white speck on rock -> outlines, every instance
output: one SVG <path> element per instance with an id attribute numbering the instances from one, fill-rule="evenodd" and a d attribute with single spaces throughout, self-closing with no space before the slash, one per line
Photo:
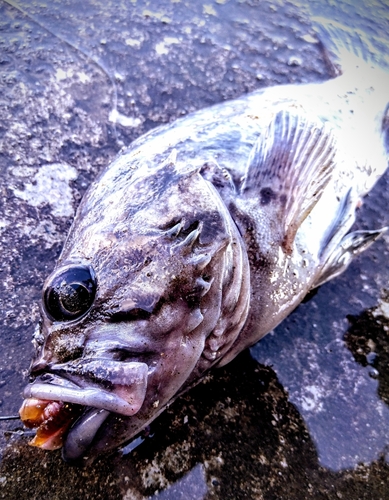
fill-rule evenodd
<path id="1" fill-rule="evenodd" d="M 81 71 L 77 73 L 77 75 L 81 83 L 83 83 L 83 84 L 91 81 L 91 76 L 86 73 L 82 71 Z"/>
<path id="2" fill-rule="evenodd" d="M 168 54 L 169 50 L 165 45 L 164 42 L 161 42 L 157 44 L 155 48 L 156 52 L 160 55 L 164 55 Z"/>
<path id="3" fill-rule="evenodd" d="M 73 167 L 65 163 L 54 163 L 41 166 L 37 173 L 35 174 L 33 182 L 26 184 L 24 190 L 13 189 L 14 195 L 25 201 L 29 204 L 36 207 L 48 204 L 51 206 L 53 215 L 60 217 L 70 217 L 74 214 L 72 190 L 69 183 L 77 178 L 77 170 Z"/>
<path id="4" fill-rule="evenodd" d="M 5 230 L 10 224 L 9 221 L 8 221 L 4 219 L 0 219 L 0 235 L 4 229 Z"/>
<path id="5" fill-rule="evenodd" d="M 376 308 L 373 312 L 373 316 L 375 316 L 376 317 L 381 315 L 388 319 L 389 319 L 389 303 L 385 301 L 381 300 L 380 299 L 378 305 Z"/>
<path id="6" fill-rule="evenodd" d="M 125 127 L 135 128 L 141 124 L 142 120 L 139 118 L 129 117 L 124 115 L 117 111 L 117 109 L 112 109 L 109 115 L 109 120 L 110 122 L 119 124 Z"/>
<path id="7" fill-rule="evenodd" d="M 137 39 L 129 38 L 128 37 L 125 41 L 125 44 L 132 47 L 137 48 L 139 48 L 141 45 L 141 41 Z"/>
<path id="8" fill-rule="evenodd" d="M 302 397 L 302 406 L 305 411 L 313 411 L 317 412 L 322 410 L 322 406 L 321 400 L 323 396 L 323 392 L 320 387 L 313 385 L 305 387 L 305 393 Z"/>
<path id="9" fill-rule="evenodd" d="M 155 49 L 158 55 L 165 55 L 169 53 L 169 46 L 175 44 L 179 44 L 180 42 L 181 41 L 177 38 L 173 37 L 165 37 L 161 43 L 156 44 Z"/>
<path id="10" fill-rule="evenodd" d="M 289 59 L 287 64 L 290 66 L 302 66 L 303 62 L 304 61 L 300 58 L 302 57 L 295 56 L 291 56 Z"/>
<path id="11" fill-rule="evenodd" d="M 318 39 L 317 39 L 310 34 L 307 34 L 303 36 L 302 39 L 303 40 L 308 43 L 315 44 L 319 43 L 318 42 Z"/>
<path id="12" fill-rule="evenodd" d="M 56 71 L 55 76 L 58 82 L 59 81 L 64 80 L 67 78 L 72 76 L 72 71 L 66 71 L 61 68 L 58 68 Z"/>
<path id="13" fill-rule="evenodd" d="M 61 68 L 56 69 L 55 77 L 58 82 L 59 82 L 63 80 L 70 79 L 74 76 L 74 72 L 72 68 L 65 70 Z M 83 71 L 77 72 L 77 76 L 80 82 L 84 84 L 90 81 L 91 77 L 86 73 Z"/>

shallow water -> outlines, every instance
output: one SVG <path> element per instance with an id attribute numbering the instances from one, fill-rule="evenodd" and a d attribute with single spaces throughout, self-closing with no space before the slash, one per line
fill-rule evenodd
<path id="1" fill-rule="evenodd" d="M 30 357 L 30 339 L 39 316 L 37 304 L 42 283 L 58 255 L 75 208 L 86 187 L 122 146 L 151 128 L 193 110 L 266 86 L 279 83 L 317 81 L 329 78 L 320 47 L 309 38 L 311 32 L 305 5 L 250 1 L 159 2 L 157 10 L 151 2 L 83 2 L 37 3 L 25 2 L 0 2 L 0 138 L 1 142 L 0 287 L 0 414 L 17 413 Z M 41 498 L 49 493 L 53 498 L 107 498 L 147 498 L 194 498 L 315 498 L 387 498 L 389 428 L 387 370 L 389 316 L 388 312 L 389 236 L 385 236 L 353 263 L 345 274 L 324 286 L 306 303 L 301 305 L 279 328 L 228 366 L 216 372 L 162 415 L 152 427 L 152 436 L 131 453 L 102 460 L 80 472 L 61 462 L 60 454 L 30 448 L 18 422 L 0 423 L 1 435 L 0 498 Z M 367 6 L 338 3 L 337 8 L 319 1 L 309 3 L 312 10 L 374 33 L 377 50 L 383 51 L 384 27 L 389 9 L 379 2 Z M 359 228 L 374 228 L 388 225 L 389 178 L 387 174 L 370 194 L 360 212 Z M 115 126 L 113 110 L 118 118 Z"/>

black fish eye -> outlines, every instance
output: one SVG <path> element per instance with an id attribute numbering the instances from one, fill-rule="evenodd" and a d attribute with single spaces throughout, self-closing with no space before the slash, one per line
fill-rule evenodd
<path id="1" fill-rule="evenodd" d="M 86 266 L 76 266 L 68 268 L 59 274 L 57 274 L 49 281 L 44 290 L 43 295 L 43 301 L 46 311 L 51 318 L 56 321 L 66 321 L 78 318 L 86 313 L 90 308 L 94 300 L 96 292 L 96 280 L 92 269 Z"/>

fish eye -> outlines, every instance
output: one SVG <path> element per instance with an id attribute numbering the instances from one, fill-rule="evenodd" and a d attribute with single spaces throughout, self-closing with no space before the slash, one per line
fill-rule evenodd
<path id="1" fill-rule="evenodd" d="M 92 269 L 86 266 L 77 266 L 68 268 L 59 274 L 55 275 L 49 282 L 46 287 L 43 294 L 43 303 L 47 313 L 54 321 L 68 321 L 78 318 L 86 313 L 90 308 L 94 300 L 96 292 L 96 280 Z"/>

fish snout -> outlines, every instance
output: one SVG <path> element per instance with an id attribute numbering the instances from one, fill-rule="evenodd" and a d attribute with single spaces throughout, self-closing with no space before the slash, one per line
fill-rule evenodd
<path id="1" fill-rule="evenodd" d="M 29 373 L 30 377 L 34 379 L 38 377 L 49 370 L 52 362 L 52 358 L 42 354 L 37 357 L 37 358 L 32 360 L 29 370 Z"/>
<path id="2" fill-rule="evenodd" d="M 30 376 L 35 377 L 39 376 L 41 374 L 47 369 L 48 365 L 48 364 L 45 360 L 39 359 L 39 360 L 32 362 L 29 372 L 30 372 Z"/>
<path id="3" fill-rule="evenodd" d="M 55 331 L 57 332 L 47 334 L 45 342 L 37 348 L 35 356 L 31 363 L 29 372 L 31 377 L 36 377 L 47 371 L 50 371 L 52 365 L 71 360 L 79 359 L 83 353 L 84 336 L 70 334 L 67 332 Z"/>

